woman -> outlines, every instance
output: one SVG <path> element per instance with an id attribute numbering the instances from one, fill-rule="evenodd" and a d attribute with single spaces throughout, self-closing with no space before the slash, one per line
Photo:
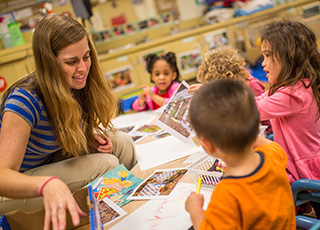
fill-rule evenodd
<path id="1" fill-rule="evenodd" d="M 0 140 L 0 185 L 0 214 L 16 209 L 30 211 L 44 207 L 46 212 L 45 216 L 44 229 L 49 229 L 51 222 L 53 229 L 64 229 L 66 225 L 66 209 L 70 212 L 74 225 L 78 224 L 81 216 L 85 215 L 80 209 L 72 196 L 74 190 L 82 187 L 111 169 L 122 163 L 130 170 L 136 162 L 135 151 L 133 142 L 127 134 L 114 132 L 111 122 L 116 106 L 115 99 L 100 67 L 97 55 L 85 29 L 75 20 L 66 16 L 54 15 L 42 19 L 38 24 L 33 35 L 33 52 L 35 60 L 35 71 L 17 82 L 7 90 L 2 101 L 0 123 L 1 127 Z"/>

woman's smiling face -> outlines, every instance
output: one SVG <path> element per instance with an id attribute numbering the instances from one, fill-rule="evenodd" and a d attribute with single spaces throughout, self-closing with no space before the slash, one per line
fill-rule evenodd
<path id="1" fill-rule="evenodd" d="M 90 68 L 91 64 L 90 47 L 89 49 L 88 41 L 85 36 L 83 39 L 77 42 L 66 47 L 58 52 L 57 59 L 61 67 L 69 86 L 74 89 L 78 90 L 84 88 L 86 84 L 86 82 Z"/>

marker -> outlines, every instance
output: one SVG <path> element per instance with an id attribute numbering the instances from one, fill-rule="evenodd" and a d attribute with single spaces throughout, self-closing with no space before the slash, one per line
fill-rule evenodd
<path id="1" fill-rule="evenodd" d="M 196 190 L 196 193 L 199 194 L 200 192 L 202 181 L 202 177 L 199 177 Z"/>

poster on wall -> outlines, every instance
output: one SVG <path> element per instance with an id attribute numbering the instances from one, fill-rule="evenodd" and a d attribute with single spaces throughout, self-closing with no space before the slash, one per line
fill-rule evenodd
<path id="1" fill-rule="evenodd" d="M 178 54 L 178 60 L 180 67 L 180 71 L 182 75 L 185 74 L 192 72 L 196 72 L 200 64 L 202 59 L 201 57 L 200 50 L 196 49 L 197 50 L 193 50 Z"/>
<path id="2" fill-rule="evenodd" d="M 205 35 L 205 40 L 207 45 L 210 50 L 215 49 L 221 47 L 227 46 L 229 43 L 227 34 L 227 30 L 226 29 L 223 29 L 219 30 L 209 33 Z"/>
<path id="3" fill-rule="evenodd" d="M 123 67 L 113 70 L 106 72 L 106 77 L 110 79 L 112 84 L 113 90 L 115 91 L 119 91 L 125 89 L 134 87 L 134 84 L 131 71 L 132 71 L 132 66 L 128 65 L 128 66 Z"/>
<path id="4" fill-rule="evenodd" d="M 128 23 L 130 24 L 126 24 L 125 27 L 125 33 L 127 34 L 131 34 L 136 33 L 137 29 L 137 25 L 134 23 Z"/>
<path id="5" fill-rule="evenodd" d="M 156 28 L 160 26 L 161 25 L 161 21 L 159 17 L 153 17 L 148 19 L 148 24 L 150 28 Z"/>
<path id="6" fill-rule="evenodd" d="M 175 0 L 157 0 L 156 2 L 155 0 L 156 7 L 159 14 L 161 14 L 167 12 L 176 10 L 178 8 Z"/>
<path id="7" fill-rule="evenodd" d="M 103 42 L 104 41 L 108 41 L 112 39 L 112 34 L 110 30 L 105 30 L 101 32 L 100 31 L 100 36 Z"/>
<path id="8" fill-rule="evenodd" d="M 115 38 L 121 37 L 125 35 L 125 32 L 123 26 L 115 26 L 117 27 L 113 27 L 113 34 Z"/>
<path id="9" fill-rule="evenodd" d="M 150 54 L 157 54 L 155 55 L 160 56 L 165 55 L 166 52 L 164 48 L 161 48 L 161 49 L 150 51 L 142 55 L 142 62 L 145 70 L 147 73 L 147 68 L 146 57 Z"/>

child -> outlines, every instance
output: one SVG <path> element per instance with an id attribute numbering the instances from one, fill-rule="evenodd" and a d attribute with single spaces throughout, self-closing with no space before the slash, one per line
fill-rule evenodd
<path id="1" fill-rule="evenodd" d="M 236 78 L 248 84 L 250 88 L 254 91 L 256 97 L 265 92 L 265 87 L 258 79 L 254 77 L 247 71 L 246 67 L 246 63 L 243 57 L 239 53 L 235 48 L 227 47 L 222 49 L 218 48 L 205 55 L 205 60 L 201 63 L 198 69 L 197 76 L 197 81 L 203 84 L 195 84 L 190 86 L 190 92 L 194 92 L 199 88 L 205 83 L 213 79 Z M 272 140 L 273 136 L 272 129 L 270 121 L 262 121 L 261 124 L 268 126 L 267 130 L 266 128 L 267 137 Z"/>
<path id="2" fill-rule="evenodd" d="M 286 21 L 274 22 L 266 26 L 261 41 L 261 49 L 264 59 L 262 65 L 267 75 L 268 80 L 271 84 L 269 91 L 255 98 L 260 114 L 261 120 L 270 119 L 274 132 L 274 141 L 280 144 L 287 154 L 288 159 L 287 172 L 290 183 L 302 178 L 320 180 L 320 122 L 319 118 L 320 106 L 320 55 L 317 47 L 316 38 L 313 32 L 300 22 Z"/>
<path id="3" fill-rule="evenodd" d="M 176 57 L 174 53 L 170 52 L 162 56 L 158 56 L 155 54 L 149 54 L 146 59 L 147 66 L 147 70 L 151 78 L 151 82 L 155 84 L 152 88 L 146 85 L 142 85 L 143 93 L 140 93 L 138 98 L 133 102 L 132 108 L 137 111 L 142 111 L 150 109 L 155 110 L 168 103 L 171 97 L 176 90 L 179 86 L 179 76 L 180 76 L 176 61 Z"/>
<path id="4" fill-rule="evenodd" d="M 292 194 L 289 182 L 285 172 L 287 159 L 284 150 L 276 143 L 262 137 L 257 138 L 260 118 L 255 102 L 253 93 L 242 81 L 235 79 L 223 79 L 218 81 L 214 80 L 207 83 L 196 92 L 191 102 L 189 114 L 191 123 L 198 136 L 200 144 L 209 155 L 222 159 L 226 165 L 225 174 L 213 192 L 210 202 L 206 211 L 203 210 L 203 196 L 192 191 L 185 204 L 186 211 L 190 214 L 194 229 L 296 229 L 295 222 L 295 212 Z"/>

